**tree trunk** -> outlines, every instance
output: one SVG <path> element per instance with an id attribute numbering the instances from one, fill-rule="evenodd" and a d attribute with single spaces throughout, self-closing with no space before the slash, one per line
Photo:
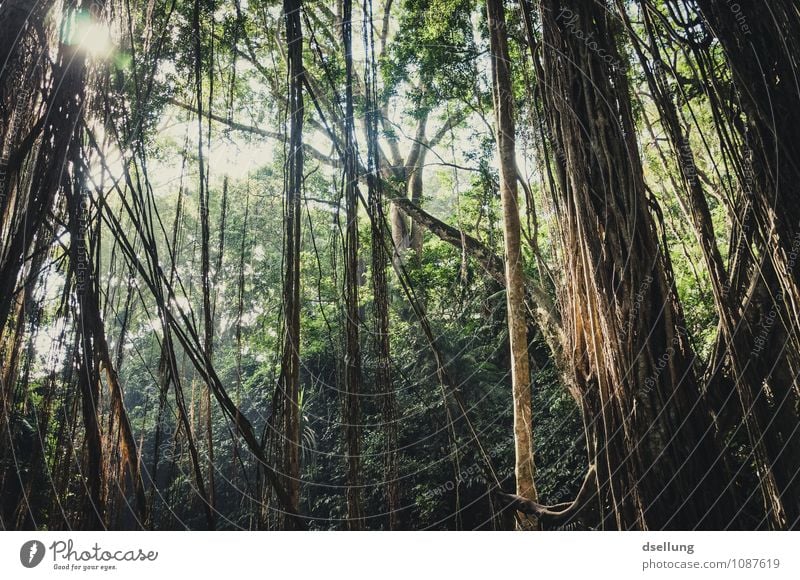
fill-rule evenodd
<path id="1" fill-rule="evenodd" d="M 198 197 L 201 228 L 201 270 L 204 338 L 203 346 L 206 360 L 210 364 L 213 359 L 213 343 L 214 327 L 211 300 L 210 259 L 209 194 L 206 168 L 203 147 L 203 97 L 201 11 L 201 0 L 195 0 L 193 12 L 195 95 L 197 102 L 198 171 L 199 183 Z M 211 387 L 207 382 L 203 388 L 200 405 L 200 418 L 201 428 L 205 436 L 207 458 L 206 463 L 208 490 L 208 499 L 213 511 L 215 499 L 214 448 L 212 422 Z"/>
<path id="2" fill-rule="evenodd" d="M 766 4 L 750 0 L 729 4 L 698 0 L 697 7 L 725 52 L 732 75 L 732 81 L 743 115 L 733 123 L 744 145 L 741 155 L 743 171 L 740 177 L 745 203 L 751 204 L 758 244 L 767 261 L 754 264 L 753 279 L 749 295 L 755 298 L 748 309 L 750 326 L 744 336 L 738 338 L 750 356 L 743 385 L 737 384 L 769 524 L 774 529 L 799 525 L 800 510 L 797 450 L 800 446 L 797 418 L 800 391 L 796 380 L 800 367 L 800 271 L 797 257 L 800 250 L 800 147 L 797 136 L 800 131 L 800 100 L 796 69 L 800 51 L 800 17 L 795 1 L 779 0 Z M 753 411 L 762 407 L 761 418 Z"/>
<path id="3" fill-rule="evenodd" d="M 724 485 L 710 419 L 693 371 L 694 356 L 689 344 L 667 258 L 662 252 L 645 187 L 635 135 L 624 64 L 616 48 L 614 22 L 604 5 L 574 1 L 541 0 L 545 108 L 566 168 L 566 183 L 555 191 L 554 206 L 559 217 L 564 273 L 561 292 L 562 315 L 577 386 L 589 429 L 590 463 L 596 464 L 601 500 L 601 525 L 625 529 L 691 528 L 715 509 L 705 525 L 724 527 L 732 522 L 719 516 Z"/>
<path id="4" fill-rule="evenodd" d="M 286 182 L 285 213 L 285 263 L 283 296 L 284 306 L 284 330 L 281 374 L 285 447 L 283 470 L 289 509 L 295 513 L 299 512 L 300 482 L 300 416 L 299 401 L 300 363 L 299 359 L 300 337 L 300 278 L 301 203 L 303 172 L 303 126 L 304 116 L 303 81 L 304 70 L 302 53 L 303 41 L 301 17 L 302 0 L 284 0 L 284 8 L 290 85 L 289 94 L 290 128 Z M 286 523 L 293 524 L 294 519 L 289 519 Z"/>
<path id="5" fill-rule="evenodd" d="M 397 403 L 391 369 L 389 322 L 389 291 L 386 271 L 389 257 L 386 235 L 383 196 L 383 180 L 379 178 L 381 174 L 381 156 L 379 146 L 377 92 L 377 79 L 378 73 L 373 32 L 370 24 L 373 20 L 372 5 L 370 2 L 363 16 L 363 26 L 371 32 L 365 37 L 366 70 L 365 77 L 365 98 L 364 103 L 366 120 L 368 208 L 371 224 L 371 269 L 373 293 L 374 349 L 376 363 L 375 378 L 375 393 L 380 396 L 383 425 L 384 449 L 385 456 L 383 473 L 385 482 L 386 505 L 388 528 L 393 531 L 399 528 L 400 498 L 398 448 Z M 390 1 L 385 8 L 383 32 L 387 30 L 387 20 Z M 389 224 L 393 229 L 394 220 Z M 396 209 L 393 204 L 391 212 Z"/>
<path id="6" fill-rule="evenodd" d="M 344 270 L 345 268 L 345 369 L 344 376 L 345 386 L 343 419 L 347 452 L 347 522 L 349 530 L 357 530 L 363 528 L 363 508 L 361 504 L 360 481 L 360 445 L 361 434 L 360 419 L 361 361 L 359 330 L 360 324 L 359 301 L 358 233 L 357 156 L 354 129 L 352 35 L 352 0 L 343 0 L 342 34 L 345 54 L 346 81 L 345 110 L 344 191 L 346 214 Z"/>
<path id="7" fill-rule="evenodd" d="M 513 93 L 504 9 L 502 0 L 487 0 L 487 10 L 492 68 L 494 106 L 495 110 L 497 142 L 500 164 L 500 185 L 505 247 L 505 270 L 508 326 L 510 347 L 514 421 L 515 469 L 517 495 L 533 502 L 538 501 L 534 478 L 531 383 L 528 349 L 523 262 L 520 239 L 521 231 L 518 200 Z M 535 520 L 522 521 L 523 527 L 531 528 L 539 527 Z"/>

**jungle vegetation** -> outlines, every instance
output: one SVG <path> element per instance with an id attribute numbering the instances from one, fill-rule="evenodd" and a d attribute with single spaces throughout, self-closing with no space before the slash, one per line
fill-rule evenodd
<path id="1" fill-rule="evenodd" d="M 800 525 L 800 9 L 796 0 L 144 0 L 0 0 L 0 529 L 497 530 L 793 529 Z"/>

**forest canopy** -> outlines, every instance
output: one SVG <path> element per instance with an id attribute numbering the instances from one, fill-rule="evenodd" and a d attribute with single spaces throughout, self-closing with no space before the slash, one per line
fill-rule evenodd
<path id="1" fill-rule="evenodd" d="M 793 0 L 281 0 L 0 0 L 0 530 L 280 530 L 528 530 L 795 529 L 800 523 L 800 268 L 800 6 Z"/>

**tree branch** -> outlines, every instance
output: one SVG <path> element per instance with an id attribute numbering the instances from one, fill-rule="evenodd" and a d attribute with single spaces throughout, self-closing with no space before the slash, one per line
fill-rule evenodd
<path id="1" fill-rule="evenodd" d="M 526 514 L 534 516 L 542 521 L 550 524 L 559 525 L 574 519 L 587 507 L 598 492 L 595 466 L 591 465 L 585 477 L 581 487 L 574 501 L 570 503 L 547 506 L 532 501 L 515 494 L 508 494 L 497 490 L 494 495 L 506 506 Z"/>
<path id="2" fill-rule="evenodd" d="M 224 117 L 209 111 L 205 111 L 203 115 L 230 128 L 230 129 L 244 133 L 281 141 L 285 140 L 285 136 L 279 132 L 271 131 L 254 126 L 241 123 Z M 310 145 L 304 143 L 304 151 L 317 161 L 333 167 L 337 166 L 337 159 L 331 155 L 327 155 Z M 167 102 L 190 112 L 196 114 L 197 110 L 189 104 L 171 98 Z"/>

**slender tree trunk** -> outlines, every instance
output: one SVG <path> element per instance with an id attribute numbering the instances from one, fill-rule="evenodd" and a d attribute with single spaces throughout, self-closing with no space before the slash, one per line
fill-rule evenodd
<path id="1" fill-rule="evenodd" d="M 91 282 L 87 280 L 88 272 L 88 255 L 83 246 L 86 233 L 81 231 L 81 218 L 82 204 L 76 200 L 70 202 L 71 261 L 73 265 L 76 291 L 78 298 L 78 308 L 76 315 L 80 345 L 77 355 L 78 359 L 78 381 L 81 391 L 81 404 L 86 446 L 86 477 L 89 491 L 88 500 L 84 514 L 87 527 L 94 530 L 105 529 L 107 520 L 106 499 L 106 470 L 102 447 L 100 383 L 94 362 L 94 350 L 92 324 L 89 314 L 91 298 L 85 287 Z M 73 191 L 69 198 L 77 197 Z"/>
<path id="2" fill-rule="evenodd" d="M 496 122 L 498 151 L 500 162 L 500 185 L 505 247 L 505 269 L 508 325 L 509 333 L 514 419 L 515 466 L 517 495 L 534 502 L 538 500 L 534 478 L 531 381 L 528 349 L 523 263 L 520 240 L 521 230 L 518 201 L 514 114 L 510 62 L 507 38 L 508 34 L 502 0 L 487 0 L 487 11 L 491 54 L 494 102 Z M 523 527 L 532 528 L 539 527 L 535 520 L 522 522 Z"/>
<path id="3" fill-rule="evenodd" d="M 428 150 L 428 144 L 426 138 L 426 131 L 428 115 L 427 111 L 418 122 L 415 139 L 406 161 L 405 167 L 407 183 L 407 194 L 412 203 L 418 207 L 422 207 L 424 166 Z M 408 245 L 414 252 L 414 256 L 418 264 L 421 258 L 423 239 L 423 229 L 417 221 L 412 219 Z"/>
<path id="4" fill-rule="evenodd" d="M 284 330 L 282 364 L 281 368 L 285 443 L 284 469 L 286 489 L 289 503 L 288 507 L 296 513 L 299 509 L 300 485 L 300 416 L 299 401 L 300 363 L 299 359 L 300 337 L 300 278 L 301 203 L 303 172 L 303 125 L 304 115 L 303 82 L 304 70 L 302 50 L 303 44 L 301 17 L 302 0 L 284 0 L 284 6 L 289 72 L 289 96 L 290 130 L 286 178 L 285 264 L 283 297 L 284 305 Z"/>
<path id="5" fill-rule="evenodd" d="M 352 35 L 352 0 L 343 0 L 342 34 L 345 56 L 346 85 L 345 90 L 345 110 L 344 191 L 346 214 L 344 270 L 345 269 L 345 367 L 344 377 L 345 386 L 343 419 L 347 451 L 347 512 L 349 529 L 356 530 L 363 527 L 363 507 L 361 503 L 360 476 L 360 443 L 361 436 L 360 419 L 361 363 L 359 328 L 360 324 L 359 301 L 358 233 L 357 156 L 354 129 Z"/>
<path id="6" fill-rule="evenodd" d="M 375 357 L 377 364 L 375 375 L 375 390 L 380 394 L 384 437 L 384 477 L 386 484 L 386 506 L 388 514 L 388 528 L 393 531 L 399 527 L 400 496 L 398 454 L 397 404 L 391 370 L 389 322 L 389 295 L 386 271 L 388 263 L 383 196 L 383 181 L 379 178 L 381 157 L 378 142 L 377 85 L 377 70 L 373 31 L 370 25 L 372 21 L 372 1 L 363 15 L 363 26 L 371 32 L 365 37 L 365 52 L 367 56 L 365 80 L 366 89 L 365 110 L 368 159 L 367 176 L 369 213 L 371 222 L 371 236 L 373 307 L 375 335 Z M 386 31 L 390 0 L 386 7 L 383 30 Z"/>
<path id="7" fill-rule="evenodd" d="M 201 270 L 205 359 L 210 363 L 213 359 L 213 344 L 214 326 L 211 302 L 210 257 L 209 194 L 203 147 L 203 92 L 201 6 L 200 0 L 195 0 L 193 12 L 195 95 L 197 102 L 198 169 L 199 179 L 199 202 L 201 229 Z M 212 422 L 211 387 L 206 382 L 201 395 L 201 423 L 205 438 L 207 457 L 206 463 L 208 490 L 208 499 L 213 511 L 215 499 L 214 448 Z"/>

